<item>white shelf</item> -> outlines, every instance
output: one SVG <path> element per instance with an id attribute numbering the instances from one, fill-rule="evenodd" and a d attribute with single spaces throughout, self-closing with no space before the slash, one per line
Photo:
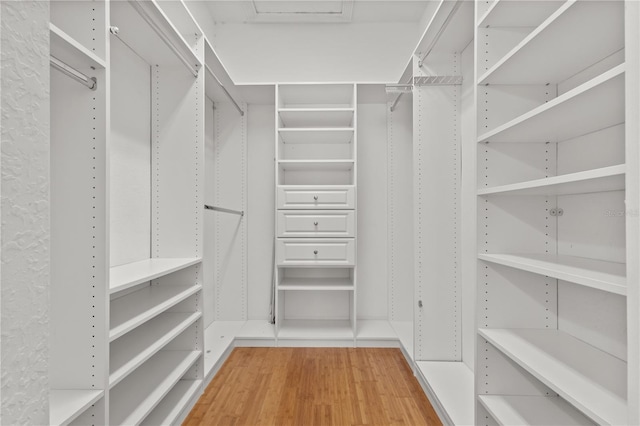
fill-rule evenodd
<path id="1" fill-rule="evenodd" d="M 243 325 L 241 329 L 236 334 L 236 340 L 268 340 L 275 341 L 275 326 L 266 320 L 248 320 Z"/>
<path id="2" fill-rule="evenodd" d="M 110 268 L 110 293 L 114 293 L 161 277 L 196 264 L 201 262 L 202 258 L 154 258 L 144 260 Z"/>
<path id="3" fill-rule="evenodd" d="M 142 423 L 142 425 L 153 426 L 168 425 L 172 425 L 176 423 L 185 407 L 196 395 L 202 388 L 202 380 L 180 380 L 146 419 Z"/>
<path id="4" fill-rule="evenodd" d="M 55 25 L 51 23 L 49 24 L 50 32 L 50 54 L 68 65 L 81 71 L 91 67 L 98 69 L 102 69 L 106 68 L 106 64 L 104 60 L 100 58 L 94 53 Z"/>
<path id="5" fill-rule="evenodd" d="M 354 337 L 352 327 L 350 321 L 346 320 L 283 320 L 278 331 L 278 339 L 285 340 L 352 340 Z"/>
<path id="6" fill-rule="evenodd" d="M 413 362 L 414 358 L 414 329 L 412 321 L 391 321 L 390 323 L 392 327 L 397 335 L 402 346 L 406 354 Z"/>
<path id="7" fill-rule="evenodd" d="M 285 83 L 283 84 L 278 84 L 278 89 L 279 97 L 277 105 L 281 108 L 345 108 L 354 107 L 354 83 Z"/>
<path id="8" fill-rule="evenodd" d="M 354 291 L 354 286 L 352 280 L 349 278 L 284 278 L 278 286 L 278 290 L 293 290 L 310 291 L 314 290 L 341 291 Z"/>
<path id="9" fill-rule="evenodd" d="M 349 171 L 353 169 L 355 164 L 355 160 L 278 160 L 278 165 L 285 171 L 313 171 L 317 170 L 322 171 Z"/>
<path id="10" fill-rule="evenodd" d="M 201 68 L 202 64 L 189 45 L 159 6 L 155 0 L 144 1 L 140 0 L 133 0 L 128 2 L 120 1 L 111 3 L 111 24 L 119 28 L 118 36 L 111 36 L 112 42 L 117 43 L 114 38 L 118 38 L 122 40 L 133 50 L 149 64 L 182 64 L 196 71 Z M 176 50 L 169 48 L 167 43 L 171 44 Z"/>
<path id="11" fill-rule="evenodd" d="M 499 350 L 594 421 L 601 424 L 627 424 L 626 383 L 627 366 L 625 362 L 558 330 L 538 329 L 481 329 L 477 332 Z"/>
<path id="12" fill-rule="evenodd" d="M 204 332 L 204 377 L 207 378 L 215 374 L 214 368 L 219 368 L 225 354 L 232 348 L 235 337 L 245 323 L 244 321 L 214 321 L 207 326 Z"/>
<path id="13" fill-rule="evenodd" d="M 62 390 L 52 389 L 49 394 L 50 418 L 50 424 L 53 426 L 62 426 L 70 423 L 105 395 L 103 390 Z"/>
<path id="14" fill-rule="evenodd" d="M 606 128 L 624 122 L 624 76 L 625 68 L 624 64 L 619 65 L 608 71 L 548 102 L 486 133 L 479 136 L 478 142 L 558 142 Z"/>
<path id="15" fill-rule="evenodd" d="M 547 178 L 519 183 L 487 188 L 478 190 L 477 195 L 507 194 L 512 195 L 563 195 L 602 192 L 609 191 L 624 190 L 625 186 L 625 165 L 617 165 L 608 167 Z"/>
<path id="16" fill-rule="evenodd" d="M 480 27 L 536 27 L 549 17 L 562 5 L 566 3 L 566 0 L 556 1 L 539 1 L 537 0 L 529 1 L 495 0 L 480 19 L 477 26 Z"/>
<path id="17" fill-rule="evenodd" d="M 576 1 L 571 0 L 565 3 L 490 69 L 478 79 L 478 84 L 536 84 L 559 83 L 596 63 L 624 47 L 624 16 L 622 2 L 608 2 L 604 3 Z"/>
<path id="18" fill-rule="evenodd" d="M 542 254 L 479 254 L 477 258 L 481 260 L 563 280 L 623 296 L 627 294 L 626 273 L 626 264 L 610 262 L 579 257 L 562 255 Z"/>
<path id="19" fill-rule="evenodd" d="M 475 403 L 474 392 L 474 379 L 473 372 L 462 362 L 434 361 L 417 361 L 416 366 L 419 374 L 426 385 L 429 397 L 437 411 L 443 411 L 450 421 L 444 421 L 445 424 L 466 425 L 474 425 L 474 407 Z"/>
<path id="20" fill-rule="evenodd" d="M 198 359 L 201 355 L 201 351 L 161 351 L 149 360 L 135 372 L 111 391 L 110 423 L 118 425 L 138 424 L 144 420 L 180 379 Z"/>
<path id="21" fill-rule="evenodd" d="M 438 5 L 436 10 L 413 51 L 421 57 L 431 47 L 434 52 L 462 52 L 467 45 L 473 40 L 474 3 L 469 1 L 464 1 L 460 2 L 459 8 L 450 19 L 449 24 L 445 25 L 456 2 L 445 0 L 441 0 Z"/>
<path id="22" fill-rule="evenodd" d="M 110 317 L 111 321 L 109 335 L 110 342 L 130 331 L 201 290 L 202 285 L 190 286 L 153 285 L 149 286 L 123 297 L 116 299 L 111 302 Z"/>
<path id="23" fill-rule="evenodd" d="M 279 115 L 282 120 L 285 129 L 290 128 L 351 128 L 354 118 L 355 108 L 280 108 L 278 111 Z"/>
<path id="24" fill-rule="evenodd" d="M 114 386 L 159 351 L 181 333 L 198 320 L 202 316 L 201 312 L 186 313 L 182 312 L 164 312 L 151 321 L 146 323 L 111 343 L 109 386 L 110 388 Z"/>
<path id="25" fill-rule="evenodd" d="M 354 129 L 351 127 L 340 127 L 336 128 L 322 127 L 314 128 L 279 128 L 278 132 L 283 142 L 289 144 L 348 144 L 352 142 L 354 135 Z"/>
<path id="26" fill-rule="evenodd" d="M 356 336 L 358 340 L 367 340 L 371 341 L 380 340 L 388 340 L 399 341 L 399 338 L 389 321 L 383 320 L 366 320 L 358 319 L 357 324 L 357 331 Z"/>
<path id="27" fill-rule="evenodd" d="M 558 397 L 532 396 L 514 396 L 482 395 L 477 398 L 483 406 L 500 426 L 521 425 L 532 425 L 545 426 L 549 425 L 578 426 L 590 424 L 590 420 L 565 401 Z"/>

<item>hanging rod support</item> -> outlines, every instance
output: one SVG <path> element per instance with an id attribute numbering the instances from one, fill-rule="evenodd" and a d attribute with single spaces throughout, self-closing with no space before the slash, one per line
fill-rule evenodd
<path id="1" fill-rule="evenodd" d="M 235 210 L 219 207 L 207 205 L 205 204 L 204 206 L 206 210 L 210 210 L 222 212 L 226 213 L 235 214 L 242 216 L 244 216 L 244 211 Z"/>
<path id="2" fill-rule="evenodd" d="M 418 65 L 421 69 L 426 59 L 430 54 L 446 29 L 451 20 L 459 8 L 462 4 L 464 0 L 456 0 L 456 2 L 453 6 L 442 25 L 439 29 L 434 38 L 429 45 L 427 49 L 423 55 L 418 59 Z"/>
<path id="3" fill-rule="evenodd" d="M 404 93 L 412 92 L 411 91 L 411 81 L 412 77 L 410 76 L 406 83 L 402 83 L 397 85 L 393 85 L 396 87 L 405 87 L 409 88 L 408 90 L 400 92 L 392 104 L 390 108 L 390 112 L 394 112 L 397 105 Z"/>
<path id="4" fill-rule="evenodd" d="M 225 87 L 208 65 L 205 64 L 205 67 L 208 73 L 213 77 L 216 82 L 220 87 L 228 98 L 233 104 L 240 114 L 242 116 L 244 116 L 244 112 Z"/>
<path id="5" fill-rule="evenodd" d="M 50 56 L 50 65 L 54 68 L 60 71 L 66 75 L 79 82 L 90 89 L 95 91 L 97 88 L 97 79 L 94 77 L 89 77 L 72 67 L 61 61 L 54 56 Z"/>

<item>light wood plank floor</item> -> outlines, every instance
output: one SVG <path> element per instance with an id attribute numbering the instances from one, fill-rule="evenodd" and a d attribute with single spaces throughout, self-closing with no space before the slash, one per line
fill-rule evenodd
<path id="1" fill-rule="evenodd" d="M 246 426 L 262 425 L 442 425 L 401 353 L 399 349 L 357 348 L 235 348 L 183 424 L 189 426 L 238 425 Z"/>

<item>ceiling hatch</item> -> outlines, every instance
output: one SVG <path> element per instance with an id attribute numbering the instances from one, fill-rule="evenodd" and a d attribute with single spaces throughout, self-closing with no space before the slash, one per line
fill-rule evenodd
<path id="1" fill-rule="evenodd" d="M 247 22 L 296 23 L 319 23 L 342 22 L 350 22 L 352 18 L 353 6 L 353 0 L 326 0 L 322 1 L 314 0 L 281 1 L 263 0 L 252 0 L 244 3 L 247 15 Z"/>

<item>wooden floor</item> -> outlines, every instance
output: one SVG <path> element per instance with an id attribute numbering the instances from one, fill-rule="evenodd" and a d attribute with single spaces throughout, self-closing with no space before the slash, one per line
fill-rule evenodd
<path id="1" fill-rule="evenodd" d="M 244 425 L 442 425 L 412 373 L 399 349 L 359 348 L 236 348 L 206 390 L 183 424 L 187 426 Z"/>

